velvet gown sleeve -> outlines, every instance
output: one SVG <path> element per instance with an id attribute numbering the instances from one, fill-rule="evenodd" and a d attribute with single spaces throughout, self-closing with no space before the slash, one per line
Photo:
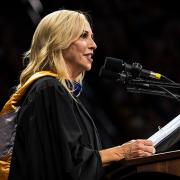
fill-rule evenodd
<path id="1" fill-rule="evenodd" d="M 14 148 L 12 158 L 10 170 L 9 180 L 97 180 L 102 178 L 103 172 L 100 156 L 98 152 L 98 147 L 95 147 L 96 142 L 89 142 L 92 141 L 98 141 L 93 133 L 89 136 L 86 132 L 84 123 L 81 122 L 85 116 L 81 117 L 84 112 L 80 112 L 78 117 L 74 104 L 77 104 L 72 98 L 55 78 L 46 77 L 37 81 L 32 91 L 25 100 L 22 108 L 18 116 L 18 120 L 19 124 L 17 130 Z M 89 132 L 95 132 L 92 126 L 87 127 L 93 129 Z"/>

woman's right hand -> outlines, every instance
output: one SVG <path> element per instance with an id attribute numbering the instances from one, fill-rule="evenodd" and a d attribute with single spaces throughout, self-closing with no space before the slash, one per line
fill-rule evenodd
<path id="1" fill-rule="evenodd" d="M 155 149 L 153 145 L 152 141 L 148 140 L 139 139 L 137 140 L 132 140 L 128 142 L 123 144 L 120 146 L 114 147 L 117 148 L 114 152 L 118 156 L 119 152 L 120 154 L 120 158 L 123 155 L 124 158 L 128 160 L 131 159 L 140 157 L 144 157 L 153 155 L 155 153 Z"/>
<path id="2" fill-rule="evenodd" d="M 153 155 L 155 153 L 155 149 L 153 145 L 152 141 L 148 140 L 140 139 L 136 140 L 132 140 L 123 144 L 122 145 L 113 147 L 108 149 L 102 150 L 99 152 L 102 160 L 103 165 L 106 165 L 110 163 L 110 162 L 117 161 L 124 159 L 128 160 L 140 157 L 144 157 Z"/>

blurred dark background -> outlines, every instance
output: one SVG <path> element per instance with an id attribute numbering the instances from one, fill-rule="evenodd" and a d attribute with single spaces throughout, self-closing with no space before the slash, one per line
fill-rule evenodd
<path id="1" fill-rule="evenodd" d="M 158 0 L 145 0 L 70 0 L 16 0 L 14 1 L 5 1 L 0 7 L 0 98 L 0 107 L 2 107 L 9 97 L 10 88 L 18 84 L 18 79 L 23 67 L 22 59 L 23 53 L 29 49 L 33 33 L 38 22 L 45 15 L 55 10 L 63 8 L 88 12 L 92 18 L 95 41 L 98 47 L 95 53 L 92 70 L 86 74 L 84 84 L 84 91 L 81 97 L 93 117 L 101 135 L 104 146 L 110 146 L 123 143 L 131 139 L 140 138 L 147 138 L 158 130 L 158 126 L 162 126 L 166 124 L 180 113 L 180 104 L 175 100 L 151 95 L 133 94 L 126 92 L 123 87 L 118 86 L 113 82 L 99 77 L 98 75 L 100 68 L 103 64 L 106 56 L 116 57 L 122 59 L 128 63 L 138 62 L 145 68 L 163 74 L 174 81 L 180 83 L 180 62 L 180 18 L 179 5 L 174 1 L 167 2 Z"/>

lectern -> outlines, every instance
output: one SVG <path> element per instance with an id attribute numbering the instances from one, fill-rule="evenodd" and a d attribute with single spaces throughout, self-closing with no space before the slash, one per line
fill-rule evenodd
<path id="1" fill-rule="evenodd" d="M 110 168 L 111 170 L 107 171 L 109 172 L 107 175 L 107 179 L 112 180 L 120 180 L 126 177 L 130 177 L 135 174 L 142 173 L 146 173 L 144 172 L 151 173 L 158 173 L 166 175 L 172 175 L 172 177 L 175 177 L 180 179 L 180 150 L 176 150 L 178 151 L 173 151 L 156 154 L 152 156 L 148 157 L 139 158 L 131 160 L 123 160 L 117 163 L 113 164 Z"/>

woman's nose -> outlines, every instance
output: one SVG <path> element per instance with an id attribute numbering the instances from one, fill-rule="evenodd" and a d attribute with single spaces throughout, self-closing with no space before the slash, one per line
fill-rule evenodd
<path id="1" fill-rule="evenodd" d="M 94 49 L 94 51 L 97 47 L 97 46 L 94 40 L 92 39 L 90 39 L 90 48 Z"/>

